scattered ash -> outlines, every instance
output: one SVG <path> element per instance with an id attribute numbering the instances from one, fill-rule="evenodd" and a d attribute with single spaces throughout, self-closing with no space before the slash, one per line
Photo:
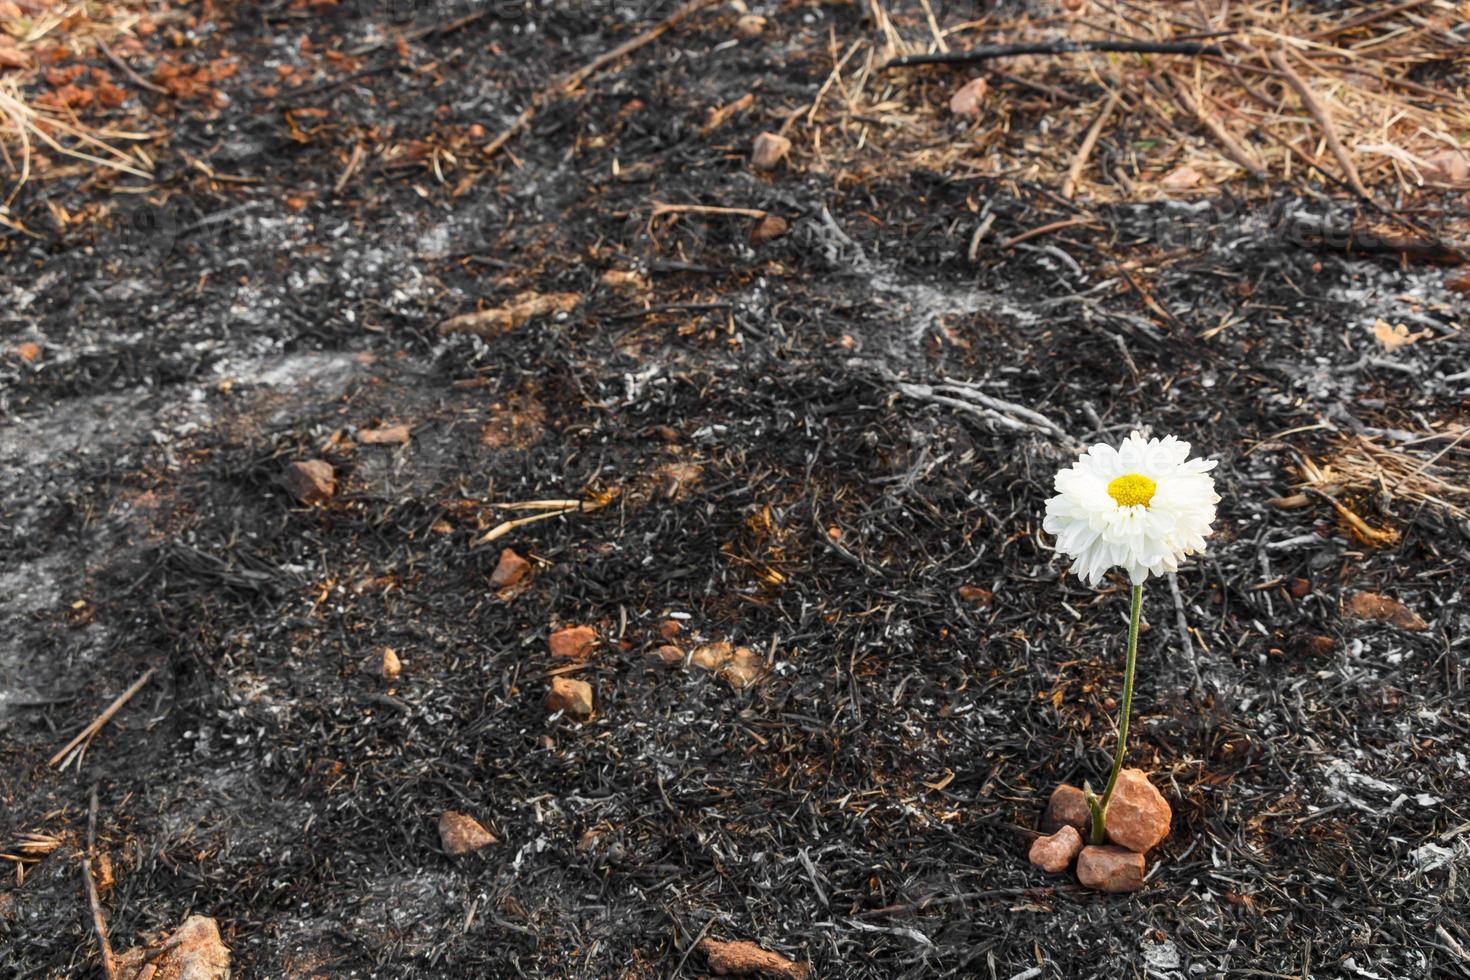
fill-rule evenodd
<path id="1" fill-rule="evenodd" d="M 215 917 L 243 976 L 700 976 L 699 937 L 752 940 L 832 976 L 1054 977 L 1288 975 L 1410 977 L 1464 976 L 1467 840 L 1465 528 L 1431 507 L 1400 511 L 1367 496 L 1345 502 L 1404 535 L 1394 548 L 1366 548 L 1327 505 L 1279 510 L 1300 454 L 1320 458 L 1334 433 L 1429 433 L 1464 423 L 1465 302 L 1430 271 L 1303 248 L 1230 213 L 1177 252 L 1149 237 L 1181 215 L 1169 204 L 1099 210 L 1097 224 L 1002 248 L 1000 242 L 1068 214 L 1040 187 L 938 174 L 749 176 L 743 157 L 770 118 L 748 114 L 701 138 L 706 111 L 763 83 L 773 104 L 809 101 L 828 76 L 826 28 L 855 29 L 855 9 L 781 11 L 770 48 L 724 47 L 723 13 L 691 25 L 540 114 L 507 163 L 455 194 L 422 160 L 373 157 L 336 189 L 367 126 L 395 146 L 508 123 L 547 68 L 574 67 L 631 35 L 637 24 L 606 3 L 600 22 L 537 6 L 414 40 L 407 64 L 383 47 L 353 80 L 297 97 L 262 95 L 278 64 L 303 62 L 297 34 L 371 45 L 382 31 L 342 12 L 311 21 L 240 18 L 200 41 L 238 50 L 235 98 L 215 115 L 182 111 L 161 174 L 164 239 L 66 230 L 6 252 L 4 333 L 42 346 L 35 362 L 0 357 L 0 578 L 9 597 L 0 649 L 0 844 L 43 830 L 66 843 L 0 886 L 0 940 L 16 977 L 91 970 L 95 944 L 77 876 L 91 786 L 99 786 L 98 842 L 116 871 L 103 903 L 119 949 L 194 912 Z M 1208 556 L 1149 588 L 1131 762 L 1153 772 L 1177 816 L 1138 896 L 1098 896 L 1031 869 L 1023 854 L 1050 788 L 1105 773 L 1127 600 L 1120 581 L 1094 592 L 1067 578 L 1039 532 L 1039 511 L 1072 440 L 1115 440 L 1136 426 L 1177 433 L 1220 461 L 1221 527 Z M 595 627 L 601 646 L 574 676 L 593 685 L 596 712 L 586 724 L 547 716 L 548 632 L 571 623 Z M 529 291 L 579 293 L 577 308 L 489 339 L 436 335 L 440 321 Z M 724 642 L 756 652 L 763 676 L 740 692 L 714 672 L 649 660 L 671 615 L 683 649 Z M 787 236 L 755 248 L 739 220 L 651 222 L 651 201 L 767 208 L 791 220 Z M 617 492 L 614 502 L 476 543 L 509 513 L 492 504 Z M 150 665 L 159 672 L 65 773 L 46 767 L 49 756 Z M 299 507 L 281 486 L 286 465 L 312 457 L 334 466 L 338 492 L 322 506 Z M 458 860 L 443 854 L 435 821 L 448 808 L 474 815 L 500 842 Z M 957 385 L 1054 422 L 1050 430 L 902 392 Z M 1361 590 L 1391 595 L 1424 620 L 1422 632 L 1344 616 L 1344 601 Z M 505 545 L 533 561 L 525 585 L 498 594 L 487 581 Z M 1374 346 L 1378 318 L 1431 335 L 1391 353 Z M 296 140 L 281 111 L 305 103 L 328 113 L 313 136 Z M 209 182 L 183 151 L 263 184 Z M 633 295 L 602 282 L 605 270 L 637 271 L 649 285 Z M 386 645 L 404 664 L 390 690 L 370 661 Z M 368 445 L 362 430 L 409 425 L 406 444 Z M 46 204 L 32 187 L 13 206 L 39 229 Z M 966 584 L 994 593 L 988 605 L 960 597 Z M 981 213 L 995 221 L 969 257 Z"/>

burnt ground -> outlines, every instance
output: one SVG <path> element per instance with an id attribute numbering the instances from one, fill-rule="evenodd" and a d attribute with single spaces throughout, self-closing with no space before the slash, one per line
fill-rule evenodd
<path id="1" fill-rule="evenodd" d="M 197 32 L 192 56 L 238 58 L 225 107 L 174 106 L 146 195 L 79 181 L 29 184 L 12 206 L 40 237 L 6 233 L 6 343 L 39 342 L 42 356 L 0 360 L 0 584 L 0 844 L 42 832 L 64 843 L 0 883 L 0 972 L 14 977 L 91 976 L 100 970 L 79 869 L 91 787 L 98 787 L 97 839 L 117 878 L 102 903 L 119 950 L 196 912 L 216 917 L 242 977 L 702 976 L 696 938 L 750 939 L 835 977 L 1441 977 L 1469 975 L 1470 783 L 1466 674 L 1470 528 L 1449 512 L 1375 493 L 1347 501 L 1368 523 L 1402 533 L 1393 547 L 1366 547 L 1326 504 L 1279 510 L 1301 454 L 1321 462 L 1344 434 L 1400 445 L 1466 423 L 1465 305 L 1438 268 L 1309 248 L 1280 230 L 1299 197 L 1085 207 L 1025 178 L 842 169 L 803 149 L 771 176 L 749 172 L 749 141 L 815 95 L 830 71 L 829 40 L 867 31 L 856 6 L 772 4 L 765 38 L 731 44 L 733 13 L 711 9 L 543 110 L 501 158 L 477 163 L 469 127 L 498 131 L 551 72 L 578 67 L 653 19 L 609 3 L 573 13 L 520 8 L 365 53 L 345 71 L 311 52 L 372 42 L 381 11 L 230 7 Z M 1221 519 L 1209 556 L 1148 589 L 1131 762 L 1154 772 L 1176 815 L 1141 894 L 1101 896 L 1031 868 L 1023 855 L 1053 785 L 1106 775 L 1127 590 L 1081 588 L 1039 535 L 1050 478 L 1079 441 L 1116 440 L 1137 426 L 1180 435 L 1220 461 Z M 576 676 L 593 684 L 597 713 L 585 724 L 546 714 L 547 633 L 566 623 L 595 625 L 603 644 Z M 769 669 L 750 690 L 646 657 L 670 614 L 687 616 L 679 643 L 727 641 L 756 649 Z M 579 306 L 489 339 L 436 334 L 441 320 L 527 291 L 580 293 Z M 1009 427 L 903 388 L 959 380 L 1056 423 Z M 618 493 L 605 509 L 532 524 L 477 547 L 508 502 Z M 753 248 L 744 217 L 651 217 L 652 201 L 763 209 L 786 217 L 788 234 Z M 46 760 L 149 666 L 156 675 L 64 773 Z M 468 859 L 443 854 L 435 820 L 445 808 L 475 814 L 501 841 Z M 286 464 L 314 456 L 337 467 L 337 496 L 303 508 L 281 488 Z M 1392 595 L 1424 621 L 1420 632 L 1344 616 L 1345 601 L 1362 591 Z M 120 220 L 84 226 L 47 223 L 47 200 L 107 200 Z M 525 586 L 498 594 L 487 582 L 504 545 L 533 560 Z M 1429 333 L 1392 353 L 1374 345 L 1378 317 Z M 705 134 L 706 111 L 754 89 L 758 107 Z M 1003 239 L 1079 213 L 1095 222 L 1007 249 Z M 407 423 L 407 445 L 361 445 L 359 429 Z M 405 665 L 390 694 L 369 660 L 386 645 Z M 278 91 L 281 64 L 311 69 L 308 85 Z M 609 268 L 644 276 L 631 291 L 603 282 Z M 336 188 L 357 143 L 374 151 Z M 992 213 L 992 231 L 967 255 L 976 224 Z"/>

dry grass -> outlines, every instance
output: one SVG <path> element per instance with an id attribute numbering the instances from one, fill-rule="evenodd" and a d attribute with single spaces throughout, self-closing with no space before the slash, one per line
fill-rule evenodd
<path id="1" fill-rule="evenodd" d="M 1470 190 L 1470 98 L 1463 71 L 1470 62 L 1470 1 L 1420 0 L 1325 14 L 1279 0 L 1068 0 L 1049 16 L 999 16 L 972 0 L 864 0 L 868 26 L 859 37 L 828 37 L 829 76 L 811 104 L 784 108 L 783 131 L 809 163 L 846 181 L 903 176 L 916 169 L 1040 183 L 1095 202 L 1214 197 L 1224 188 L 1245 197 L 1311 177 L 1351 197 L 1357 187 L 1402 207 L 1434 194 Z M 27 179 L 70 175 L 91 167 L 148 178 L 152 163 L 139 147 L 144 134 L 109 129 L 93 117 L 39 107 L 40 68 L 0 75 L 0 154 L 14 179 L 7 202 Z M 17 49 L 32 53 L 67 48 L 75 58 L 101 63 L 96 43 L 130 38 L 149 12 L 136 0 L 99 8 L 64 2 L 5 28 Z M 1004 58 L 969 68 L 884 69 L 892 57 L 1022 41 L 1096 40 L 1205 41 L 1223 49 L 1222 57 L 1081 53 Z M 968 79 L 981 75 L 991 81 L 978 118 L 968 124 L 949 113 L 948 97 Z M 1450 216 L 1450 238 L 1459 238 L 1464 218 Z"/>
<path id="2" fill-rule="evenodd" d="M 1336 490 L 1381 494 L 1391 501 L 1431 507 L 1463 520 L 1470 519 L 1470 428 L 1464 425 L 1425 435 L 1398 446 L 1390 447 L 1373 438 L 1361 436 L 1345 438 L 1323 467 L 1303 481 L 1303 485 L 1330 492 Z"/>
<path id="3" fill-rule="evenodd" d="M 1394 543 L 1399 535 L 1390 528 L 1372 528 L 1345 503 L 1354 498 L 1380 502 L 1379 509 L 1406 517 L 1419 508 L 1428 508 L 1459 521 L 1470 521 L 1470 425 L 1443 425 L 1438 430 L 1415 435 L 1398 435 L 1390 447 L 1387 437 L 1356 435 L 1337 438 L 1319 463 L 1303 453 L 1297 452 L 1295 494 L 1271 501 L 1275 507 L 1291 510 L 1310 507 L 1323 500 L 1331 504 L 1356 539 L 1375 547 Z"/>
<path id="4" fill-rule="evenodd" d="M 791 115 L 789 124 L 809 131 L 808 153 L 858 173 L 880 163 L 885 170 L 918 167 L 1041 181 L 1060 188 L 1086 132 L 1112 98 L 1121 103 L 1100 136 L 1112 145 L 1107 170 L 1084 158 L 1080 176 L 1085 195 L 1094 200 L 1137 200 L 1196 196 L 1256 176 L 1289 183 L 1312 171 L 1348 191 L 1356 175 L 1379 197 L 1470 189 L 1470 104 L 1463 73 L 1470 47 L 1470 4 L 1439 0 L 1370 8 L 1358 17 L 1326 16 L 1279 2 L 1087 0 L 1076 13 L 999 20 L 993 17 L 950 23 L 959 4 L 908 0 L 868 0 L 874 35 L 831 49 L 832 73 L 815 104 Z M 891 57 L 1002 43 L 1088 40 L 1205 41 L 1223 48 L 1224 57 L 1085 53 L 1005 58 L 957 71 L 935 67 L 882 70 Z M 988 74 L 993 85 L 979 118 L 966 127 L 947 112 L 948 96 L 970 76 Z M 1021 116 L 1045 114 L 1045 129 Z"/>
<path id="5" fill-rule="evenodd" d="M 103 170 L 149 179 L 152 175 L 152 162 L 135 144 L 157 135 L 125 130 L 50 103 L 39 97 L 49 90 L 45 77 L 44 65 L 62 59 L 78 61 L 95 58 L 99 43 L 130 36 L 148 12 L 145 3 L 130 0 L 101 6 L 83 3 L 51 3 L 35 0 L 22 7 L 22 17 L 6 19 L 0 39 L 10 58 L 0 58 L 0 63 L 18 65 L 0 72 L 0 160 L 13 180 L 2 202 L 7 207 L 24 184 L 32 178 L 55 179 Z M 0 209 L 0 222 L 22 231 L 19 225 Z M 71 160 L 68 164 L 54 159 L 53 155 Z"/>
<path id="6" fill-rule="evenodd" d="M 148 158 L 128 153 L 110 141 L 151 139 L 151 134 L 115 130 L 105 127 L 88 125 L 75 115 L 39 107 L 27 101 L 15 80 L 0 80 L 0 150 L 7 166 L 18 179 L 6 196 L 5 204 L 10 202 L 32 173 L 33 151 L 40 146 L 61 155 L 86 164 L 148 179 L 152 176 Z M 45 174 L 51 178 L 66 175 L 52 168 Z"/>

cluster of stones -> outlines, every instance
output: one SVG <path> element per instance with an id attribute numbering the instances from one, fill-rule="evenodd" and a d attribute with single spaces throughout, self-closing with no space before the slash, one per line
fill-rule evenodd
<path id="1" fill-rule="evenodd" d="M 1118 893 L 1137 891 L 1143 887 L 1146 869 L 1145 854 L 1168 836 L 1172 817 L 1171 807 L 1141 769 L 1122 769 L 1107 811 L 1104 844 L 1084 844 L 1084 836 L 1089 832 L 1090 815 L 1082 789 L 1062 783 L 1053 793 L 1040 823 L 1042 834 L 1031 845 L 1029 855 L 1031 863 L 1049 873 L 1064 873 L 1075 861 L 1076 875 L 1083 886 L 1100 891 Z"/>

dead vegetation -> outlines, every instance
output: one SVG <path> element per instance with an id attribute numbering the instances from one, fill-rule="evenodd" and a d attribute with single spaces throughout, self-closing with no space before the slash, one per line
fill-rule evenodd
<path id="1" fill-rule="evenodd" d="M 959 0 L 862 0 L 873 32 L 860 38 L 830 38 L 828 78 L 808 105 L 756 103 L 752 92 L 712 110 L 705 130 L 752 109 L 781 118 L 780 130 L 757 139 L 795 139 L 804 165 L 862 180 L 920 169 L 1017 182 L 1039 182 L 1096 203 L 1195 198 L 1222 192 L 1258 198 L 1281 186 L 1357 198 L 1412 243 L 1438 243 L 1459 260 L 1468 235 L 1463 208 L 1434 208 L 1437 195 L 1470 191 L 1470 96 L 1462 86 L 1436 84 L 1462 68 L 1470 40 L 1464 4 L 1446 0 L 1397 4 L 1351 16 L 1273 1 L 1196 4 L 1096 0 L 1062 5 L 1052 16 L 1020 15 Z M 84 5 L 30 0 L 32 13 L 7 25 L 11 55 L 0 63 L 0 143 L 15 182 L 76 176 L 80 162 L 149 182 L 153 163 L 143 146 L 159 134 L 138 104 L 215 95 L 234 69 L 181 60 L 184 33 L 198 25 L 198 15 L 133 2 L 110 5 L 102 16 Z M 548 99 L 574 97 L 601 69 L 632 57 L 709 3 L 681 4 L 653 27 L 554 81 L 504 130 L 475 150 L 429 152 L 439 181 L 451 165 L 471 177 L 521 133 Z M 967 114 L 975 121 L 959 126 L 949 96 L 976 74 L 991 83 Z M 162 27 L 172 32 L 174 51 L 140 44 Z M 1068 50 L 1087 43 L 1159 49 L 1152 52 Z M 1045 51 L 979 59 L 967 52 L 1005 50 L 1007 46 Z M 151 60 L 153 83 L 127 64 L 123 54 Z M 403 148 L 366 144 L 367 152 L 389 161 Z M 285 82 L 305 89 L 311 76 L 299 75 Z M 344 181 L 366 146 L 358 143 Z M 925 58 L 950 59 L 948 67 L 925 64 Z M 119 83 L 138 98 L 126 102 Z M 1045 129 L 1029 124 L 1040 112 Z"/>
<path id="2" fill-rule="evenodd" d="M 183 922 L 250 976 L 988 976 L 1045 980 L 1141 975 L 1466 976 L 1466 646 L 1465 295 L 1432 264 L 1458 262 L 1465 134 L 1465 15 L 1447 0 L 1352 8 L 1334 3 L 975 3 L 959 0 L 757 3 L 420 3 L 395 21 L 387 3 L 52 5 L 0 51 L 10 92 L 0 402 L 0 931 L 20 977 L 68 974 L 120 960 L 182 959 L 169 934 Z M 1091 591 L 1062 576 L 1037 516 L 1059 458 L 1142 425 L 1179 434 L 1221 461 L 1222 521 L 1208 553 L 1147 601 L 1133 764 L 1151 771 L 1174 816 L 1133 897 L 1102 900 L 1027 866 L 1048 792 L 1107 771 L 1121 579 Z M 130 217 L 168 219 L 112 237 L 103 226 Z"/>
<path id="3" fill-rule="evenodd" d="M 833 50 L 831 81 L 812 105 L 795 114 L 800 130 L 821 120 L 831 124 L 809 150 L 819 159 L 845 148 L 845 159 L 901 159 L 912 166 L 1062 185 L 1069 171 L 1085 174 L 1088 198 L 1099 201 L 1187 197 L 1256 179 L 1294 185 L 1304 177 L 1326 182 L 1327 188 L 1404 204 L 1424 193 L 1470 189 L 1470 150 L 1461 141 L 1470 124 L 1470 98 L 1461 87 L 1435 85 L 1436 78 L 1452 76 L 1466 56 L 1467 12 L 1450 0 L 1394 5 L 1349 18 L 1299 5 L 1270 2 L 1191 5 L 1092 0 L 1048 17 L 1014 17 L 997 12 L 948 27 L 915 13 L 924 6 L 868 1 L 884 40 L 856 39 L 839 55 Z M 963 60 L 966 50 L 1019 41 L 1070 44 L 1088 39 L 1162 45 L 1208 42 L 1210 53 L 1194 55 L 1067 52 L 994 58 L 938 75 L 892 62 L 930 53 Z M 989 76 L 991 96 L 975 125 L 957 135 L 936 87 L 961 83 L 967 70 Z M 1100 133 L 1114 134 L 1127 144 L 1105 162 L 1088 159 Z M 1050 123 L 1045 134 L 1014 124 L 1019 115 L 1044 105 Z"/>
<path id="4" fill-rule="evenodd" d="M 1297 471 L 1302 492 L 1276 500 L 1276 505 L 1285 509 L 1311 506 L 1314 496 L 1334 502 L 1349 494 L 1368 497 L 1379 510 L 1409 519 L 1425 506 L 1460 521 L 1470 521 L 1470 446 L 1465 445 L 1470 428 L 1455 424 L 1430 433 L 1399 432 L 1341 437 L 1330 442 L 1321 464 L 1300 453 Z M 1366 531 L 1361 523 L 1355 525 L 1369 543 L 1390 544 L 1398 538 L 1395 533 Z"/>

